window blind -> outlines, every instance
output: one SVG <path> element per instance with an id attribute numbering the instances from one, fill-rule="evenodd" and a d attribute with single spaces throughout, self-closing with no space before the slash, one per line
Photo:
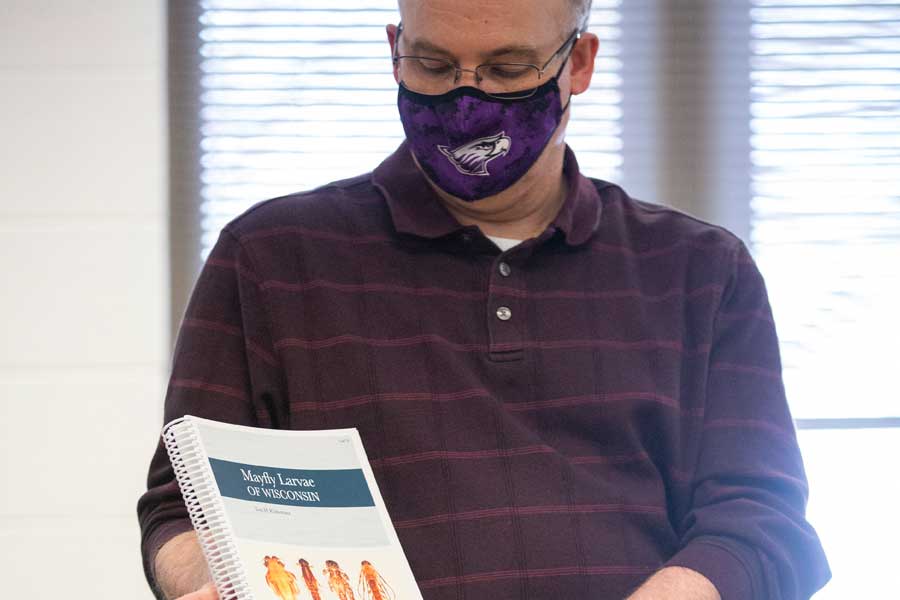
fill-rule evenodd
<path id="1" fill-rule="evenodd" d="M 833 0 L 752 0 L 751 46 L 752 239 L 755 255 L 767 281 L 781 341 L 786 385 L 794 416 L 801 419 L 879 418 L 900 416 L 896 398 L 897 340 L 900 335 L 900 28 L 900 2 L 845 2 Z"/>
<path id="2" fill-rule="evenodd" d="M 396 0 L 343 0 L 339 5 L 325 0 L 203 0 L 199 2 L 197 44 L 200 84 L 198 88 L 201 239 L 201 256 L 205 258 L 223 224 L 259 200 L 314 187 L 371 170 L 400 144 L 403 135 L 396 108 L 396 91 L 384 25 L 399 22 Z M 618 0 L 594 0 L 590 28 L 603 39 L 592 90 L 574 99 L 568 140 L 578 154 L 584 172 L 615 181 L 621 167 L 621 111 Z"/>

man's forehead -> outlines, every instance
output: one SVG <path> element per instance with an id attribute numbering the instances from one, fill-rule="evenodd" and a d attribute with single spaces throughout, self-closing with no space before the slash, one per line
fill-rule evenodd
<path id="1" fill-rule="evenodd" d="M 546 51 L 547 45 L 568 34 L 571 0 L 399 0 L 407 47 L 413 50 L 445 55 L 476 54 L 487 57 L 509 54 L 522 56 L 531 55 L 537 56 Z"/>
<path id="2" fill-rule="evenodd" d="M 483 40 L 484 43 L 474 47 L 464 47 L 466 51 L 471 50 L 484 60 L 499 57 L 506 57 L 520 61 L 536 62 L 542 55 L 540 48 L 532 43 L 510 43 L 499 45 L 491 45 L 487 40 Z M 433 42 L 426 38 L 417 38 L 410 36 L 407 47 L 412 54 L 455 59 L 461 52 L 461 45 L 457 43 L 451 43 L 446 46 Z"/>

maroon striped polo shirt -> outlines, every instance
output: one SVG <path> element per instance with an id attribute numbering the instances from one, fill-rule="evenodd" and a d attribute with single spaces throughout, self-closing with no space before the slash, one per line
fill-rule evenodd
<path id="1" fill-rule="evenodd" d="M 295 429 L 358 427 L 389 511 L 426 600 L 621 599 L 661 566 L 683 565 L 706 575 L 726 598 L 807 598 L 828 579 L 828 567 L 816 535 L 803 516 L 808 488 L 783 390 L 776 335 L 763 282 L 744 245 L 728 232 L 675 211 L 633 200 L 618 186 L 582 176 L 570 149 L 564 162 L 569 193 L 558 216 L 542 234 L 503 253 L 474 226 L 461 226 L 448 212 L 416 168 L 404 144 L 371 174 L 259 203 L 225 226 L 199 277 L 179 332 L 165 406 L 166 421 L 187 413 L 233 423 Z M 138 503 L 145 567 L 152 585 L 152 558 L 166 540 L 190 527 L 166 454 L 160 445 L 152 459 L 147 491 Z"/>

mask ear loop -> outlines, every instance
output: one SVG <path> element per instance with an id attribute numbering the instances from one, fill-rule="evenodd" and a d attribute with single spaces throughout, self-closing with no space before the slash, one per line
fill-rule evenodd
<path id="1" fill-rule="evenodd" d="M 558 84 L 559 78 L 572 53 L 574 52 L 574 48 L 580 38 L 580 34 L 576 36 L 569 50 L 561 64 L 554 78 L 557 82 L 557 86 Z M 565 104 L 562 108 L 562 112 L 563 114 L 567 111 L 572 99 L 573 95 L 570 89 L 569 96 Z"/>
<path id="2" fill-rule="evenodd" d="M 567 111 L 570 104 L 572 98 L 574 94 L 570 90 L 569 95 L 565 104 L 562 109 L 563 115 Z M 565 65 L 568 60 L 569 55 L 567 55 L 562 64 L 555 78 L 557 81 L 558 86 L 559 77 Z"/>
<path id="3" fill-rule="evenodd" d="M 570 105 L 573 95 L 570 91 L 569 95 L 565 104 L 562 108 L 562 114 L 566 114 L 565 113 L 568 109 Z"/>

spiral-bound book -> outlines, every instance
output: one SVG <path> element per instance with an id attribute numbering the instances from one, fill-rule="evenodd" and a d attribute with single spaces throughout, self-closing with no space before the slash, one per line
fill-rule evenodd
<path id="1" fill-rule="evenodd" d="M 356 429 L 312 431 L 283 431 L 233 425 L 186 415 L 165 425 L 163 436 L 179 485 L 221 600 L 421 600 L 421 596 L 376 484 Z"/>

